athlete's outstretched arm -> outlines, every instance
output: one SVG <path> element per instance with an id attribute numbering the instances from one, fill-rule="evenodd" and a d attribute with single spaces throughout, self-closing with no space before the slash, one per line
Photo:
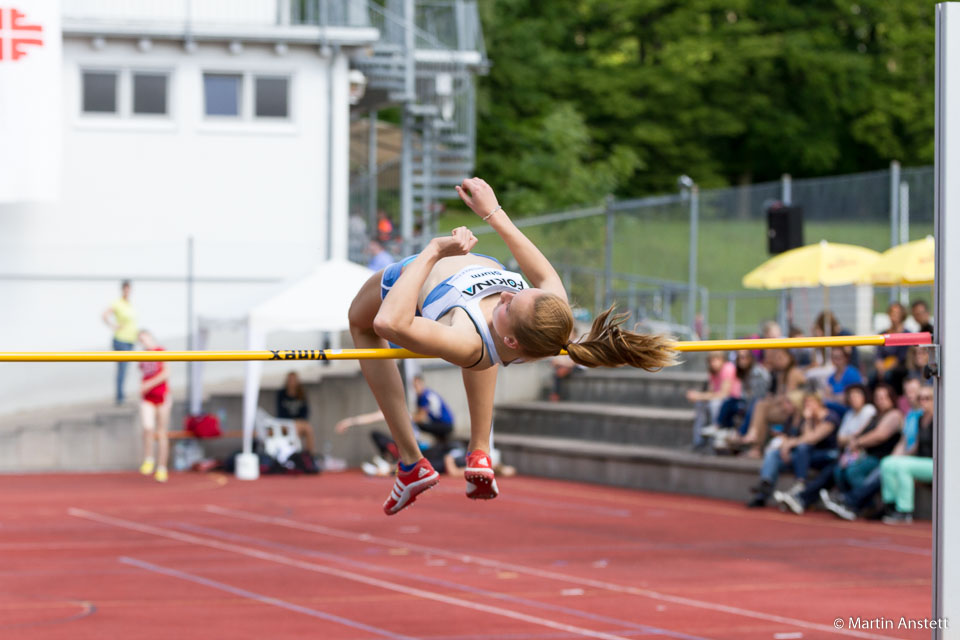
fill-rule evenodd
<path id="1" fill-rule="evenodd" d="M 566 300 L 567 296 L 561 278 L 544 255 L 514 224 L 500 206 L 493 190 L 486 182 L 479 178 L 465 179 L 456 189 L 459 196 L 477 215 L 486 220 L 504 241 L 519 265 L 521 270 L 534 286 L 555 294 Z"/>
<path id="2" fill-rule="evenodd" d="M 402 273 L 382 302 L 373 323 L 373 328 L 377 335 L 389 341 L 421 354 L 439 357 L 459 366 L 465 367 L 475 363 L 482 349 L 479 335 L 473 332 L 467 337 L 453 328 L 416 315 L 417 303 L 421 289 L 434 266 L 440 258 L 467 254 L 477 241 L 474 235 L 464 226 L 454 230 L 450 237 L 434 238 L 420 254 L 404 268 Z"/>

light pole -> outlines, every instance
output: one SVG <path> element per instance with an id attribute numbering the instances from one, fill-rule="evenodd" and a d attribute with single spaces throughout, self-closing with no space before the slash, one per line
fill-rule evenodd
<path id="1" fill-rule="evenodd" d="M 687 323 L 691 331 L 691 336 L 696 335 L 697 250 L 698 245 L 699 189 L 693 179 L 686 175 L 678 177 L 678 183 L 682 190 L 686 192 L 690 201 L 689 257 L 688 272 L 688 296 Z"/>

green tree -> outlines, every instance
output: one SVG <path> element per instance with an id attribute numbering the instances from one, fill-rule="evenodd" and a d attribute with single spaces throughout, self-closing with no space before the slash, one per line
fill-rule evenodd
<path id="1" fill-rule="evenodd" d="M 704 187 L 775 179 L 785 171 L 799 177 L 883 168 L 894 158 L 911 165 L 933 161 L 933 2 L 911 0 L 895 3 L 873 0 L 555 0 L 547 4 L 531 0 L 490 0 L 481 6 L 492 70 L 480 83 L 478 134 L 478 172 L 515 195 L 514 210 L 535 211 L 595 201 L 607 190 L 625 196 L 676 189 L 676 176 L 689 173 Z"/>

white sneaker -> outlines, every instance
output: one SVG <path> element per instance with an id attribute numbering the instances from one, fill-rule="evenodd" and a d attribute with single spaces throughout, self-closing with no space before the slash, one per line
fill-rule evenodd
<path id="1" fill-rule="evenodd" d="M 702 436 L 707 437 L 717 434 L 720 429 L 718 425 L 714 424 L 710 424 L 702 428 L 701 433 Z"/>
<path id="2" fill-rule="evenodd" d="M 377 477 L 384 475 L 379 472 L 379 468 L 374 464 L 370 462 L 363 462 L 361 465 L 361 469 L 364 474 L 368 476 L 372 476 Z"/>
<path id="3" fill-rule="evenodd" d="M 842 519 L 849 521 L 853 521 L 857 518 L 856 514 L 845 505 L 842 504 L 833 500 L 826 489 L 821 489 L 819 495 L 824 504 L 827 509 Z"/>
<path id="4" fill-rule="evenodd" d="M 394 468 L 394 466 L 389 463 L 379 455 L 375 455 L 372 459 L 373 464 L 375 465 L 379 472 L 379 475 L 385 476 L 391 474 Z"/>
<path id="5" fill-rule="evenodd" d="M 797 494 L 778 491 L 775 491 L 773 495 L 774 500 L 780 505 L 782 505 L 788 508 L 797 515 L 802 515 L 806 509 L 799 499 Z"/>

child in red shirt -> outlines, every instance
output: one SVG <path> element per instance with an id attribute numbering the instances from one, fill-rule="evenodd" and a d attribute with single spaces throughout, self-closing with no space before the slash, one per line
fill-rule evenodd
<path id="1" fill-rule="evenodd" d="M 143 431 L 144 458 L 139 471 L 145 475 L 153 475 L 158 482 L 166 482 L 168 478 L 167 466 L 169 454 L 168 428 L 172 405 L 172 399 L 168 384 L 169 373 L 163 362 L 139 362 L 143 378 L 141 386 L 141 422 Z M 144 330 L 139 333 L 139 339 L 145 351 L 163 351 L 150 332 Z M 155 459 L 154 442 L 157 442 Z"/>

